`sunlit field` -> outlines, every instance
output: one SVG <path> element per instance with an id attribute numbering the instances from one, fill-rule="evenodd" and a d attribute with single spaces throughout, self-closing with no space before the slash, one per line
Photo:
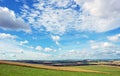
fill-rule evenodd
<path id="1" fill-rule="evenodd" d="M 98 71 L 105 72 L 109 73 L 109 76 L 119 76 L 120 74 L 120 67 L 116 66 L 112 66 L 102 65 L 96 65 L 90 66 L 92 65 L 88 66 L 72 66 L 75 68 L 76 67 L 77 68 L 90 70 L 94 70 Z"/>
<path id="2" fill-rule="evenodd" d="M 108 72 L 106 73 L 97 73 L 83 72 L 74 72 L 70 71 L 72 72 L 68 71 L 53 70 L 44 69 L 40 68 L 36 68 L 21 66 L 12 65 L 4 64 L 0 64 L 0 76 L 119 76 L 120 74 L 120 68 L 112 67 L 108 66 L 110 67 L 106 66 L 72 66 L 75 68 L 86 69 L 91 70 L 95 70 L 103 72 Z"/>

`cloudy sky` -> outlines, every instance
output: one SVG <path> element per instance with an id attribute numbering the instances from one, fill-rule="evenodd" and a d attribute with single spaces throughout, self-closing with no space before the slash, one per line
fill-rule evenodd
<path id="1" fill-rule="evenodd" d="M 78 59 L 120 59 L 120 4 L 120 0 L 0 0 L 0 60 L 6 60 L 27 59 L 36 60 L 34 59 L 41 60 L 47 60 Z"/>

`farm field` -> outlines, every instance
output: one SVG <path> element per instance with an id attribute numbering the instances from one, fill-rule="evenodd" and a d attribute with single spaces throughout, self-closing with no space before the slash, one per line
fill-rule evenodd
<path id="1" fill-rule="evenodd" d="M 116 66 L 102 65 L 91 65 L 89 66 L 72 66 L 75 68 L 85 69 L 88 70 L 94 70 L 103 72 L 107 72 L 110 73 L 109 76 L 119 76 L 120 74 L 120 67 Z"/>
<path id="2" fill-rule="evenodd" d="M 0 76 L 119 76 L 120 74 L 120 68 L 107 66 L 80 66 L 64 67 L 65 68 L 72 68 L 81 69 L 79 70 L 83 69 L 86 70 L 84 69 L 89 70 L 100 71 L 100 73 L 93 72 L 89 72 L 88 70 L 88 72 L 84 72 L 80 71 L 82 72 L 78 71 L 80 72 L 76 71 L 62 70 L 55 69 L 39 68 L 32 67 L 26 66 L 28 67 L 24 66 L 20 66 L 16 65 L 11 64 L 13 65 L 7 64 L 0 64 Z M 110 74 L 103 73 L 101 72 L 106 72 Z"/>
<path id="3" fill-rule="evenodd" d="M 54 70 L 40 69 L 28 67 L 19 66 L 11 65 L 4 64 L 0 64 L 0 76 L 111 76 L 107 74 L 90 73 L 82 72 L 76 72 L 62 71 Z"/>
<path id="4" fill-rule="evenodd" d="M 67 71 L 78 72 L 87 72 L 100 73 L 105 73 L 107 72 L 102 72 L 93 70 L 89 70 L 77 68 L 71 67 L 64 67 L 60 66 L 62 67 L 58 66 L 60 67 L 51 66 L 40 64 L 34 64 L 28 63 L 18 62 L 4 61 L 0 61 L 0 64 L 4 64 L 15 65 L 27 67 L 39 68 L 42 69 L 40 68 L 44 69 L 57 70 Z"/>

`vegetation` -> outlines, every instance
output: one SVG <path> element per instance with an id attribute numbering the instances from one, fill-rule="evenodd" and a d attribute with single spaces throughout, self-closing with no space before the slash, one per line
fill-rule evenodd
<path id="1" fill-rule="evenodd" d="M 89 70 L 93 69 L 91 70 L 97 70 L 105 72 L 110 72 L 110 74 L 97 73 L 93 73 L 81 72 L 74 72 L 66 71 L 52 70 L 36 68 L 29 67 L 19 66 L 4 64 L 0 64 L 0 76 L 119 76 L 120 74 L 120 68 L 109 67 L 103 66 L 90 66 L 76 67 L 74 68 L 78 68 L 91 69 Z"/>
<path id="2" fill-rule="evenodd" d="M 15 65 L 28 67 L 39 68 L 45 69 L 56 70 L 61 70 L 66 71 L 79 72 L 88 72 L 99 73 L 103 73 L 105 72 L 101 72 L 92 70 L 88 70 L 77 68 L 79 69 L 72 67 L 61 67 L 63 66 L 59 67 L 51 66 L 39 64 L 34 64 L 26 63 L 18 62 L 4 61 L 0 61 L 1 64 L 6 64 Z"/>
<path id="3" fill-rule="evenodd" d="M 120 74 L 120 67 L 118 66 L 114 66 L 100 65 L 94 65 L 92 66 L 72 66 L 74 67 L 82 69 L 93 70 L 104 72 L 106 72 L 110 73 L 110 76 L 119 76 Z"/>

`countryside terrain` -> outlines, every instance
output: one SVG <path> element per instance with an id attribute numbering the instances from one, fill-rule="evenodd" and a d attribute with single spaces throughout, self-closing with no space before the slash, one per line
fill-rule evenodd
<path id="1" fill-rule="evenodd" d="M 93 65 L 77 66 L 52 66 L 40 64 L 35 64 L 20 62 L 4 61 L 0 61 L 0 76 L 119 76 L 120 74 L 120 67 L 118 66 L 102 65 Z"/>

